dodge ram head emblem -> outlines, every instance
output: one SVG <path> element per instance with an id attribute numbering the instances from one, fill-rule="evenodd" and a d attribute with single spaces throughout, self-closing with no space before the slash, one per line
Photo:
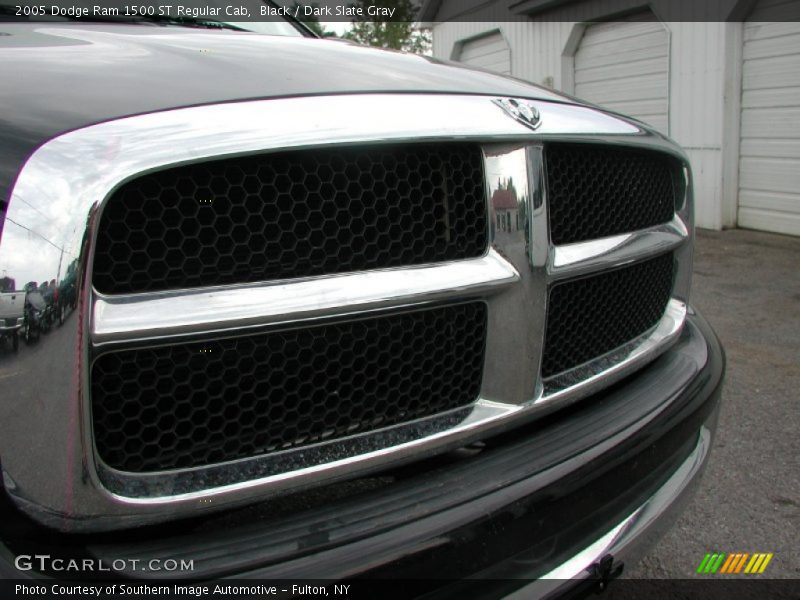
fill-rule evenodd
<path id="1" fill-rule="evenodd" d="M 519 99 L 507 98 L 499 98 L 492 101 L 502 108 L 509 115 L 532 129 L 538 128 L 541 123 L 540 112 L 528 101 Z"/>

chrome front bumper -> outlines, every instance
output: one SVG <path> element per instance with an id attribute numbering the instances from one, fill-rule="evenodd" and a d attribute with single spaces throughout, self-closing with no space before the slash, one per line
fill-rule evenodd
<path id="1" fill-rule="evenodd" d="M 371 581 L 403 580 L 407 596 L 453 597 L 470 590 L 484 597 L 499 597 L 523 587 L 524 592 L 511 597 L 547 597 L 587 583 L 599 585 L 605 572 L 597 565 L 609 565 L 612 571 L 635 562 L 671 521 L 698 483 L 715 435 L 725 357 L 713 333 L 700 316 L 691 312 L 678 342 L 661 357 L 614 388 L 575 408 L 486 441 L 481 450 L 421 462 L 387 477 L 392 482 L 367 490 L 359 486 L 354 496 L 337 484 L 326 489 L 333 497 L 276 516 L 264 505 L 206 521 L 155 527 L 149 531 L 118 532 L 112 536 L 60 536 L 62 553 L 93 557 L 109 564 L 124 558 L 127 565 L 176 556 L 196 559 L 192 576 L 199 579 L 326 580 L 358 579 L 360 590 Z M 0 573 L 7 577 L 37 576 L 13 570 L 13 556 L 29 546 L 5 529 L 0 534 Z M 181 578 L 181 572 L 144 574 L 134 567 L 117 575 L 136 578 Z"/>

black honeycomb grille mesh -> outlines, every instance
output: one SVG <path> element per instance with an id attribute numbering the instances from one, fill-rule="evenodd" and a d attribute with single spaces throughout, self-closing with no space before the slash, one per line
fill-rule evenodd
<path id="1" fill-rule="evenodd" d="M 668 254 L 631 266 L 556 285 L 550 290 L 548 307 L 546 335 L 542 364 L 542 376 L 546 378 L 571 369 L 607 353 L 634 339 L 654 326 L 663 315 L 670 297 L 673 283 L 673 256 Z"/>
<path id="2" fill-rule="evenodd" d="M 668 222 L 672 219 L 677 201 L 674 183 L 678 177 L 678 165 L 674 160 L 657 152 L 615 148 L 607 146 L 572 144 L 551 144 L 546 147 L 546 171 L 551 240 L 555 244 L 565 244 L 629 232 Z"/>
<path id="3" fill-rule="evenodd" d="M 142 472 L 200 466 L 291 448 L 405 422 L 469 404 L 477 398 L 481 384 L 487 312 L 484 303 L 471 303 L 400 314 L 202 343 L 182 344 L 109 353 L 98 357 L 92 369 L 92 400 L 95 443 L 100 457 L 110 466 L 123 471 Z"/>
<path id="4" fill-rule="evenodd" d="M 478 257 L 487 245 L 485 194 L 480 148 L 471 144 L 434 144 L 325 149 L 219 160 L 159 172 L 128 182 L 110 198 L 100 222 L 92 283 L 103 293 L 116 294 L 289 278 Z"/>

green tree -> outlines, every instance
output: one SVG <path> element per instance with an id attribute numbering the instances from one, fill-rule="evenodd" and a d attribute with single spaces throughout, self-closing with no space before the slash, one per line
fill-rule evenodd
<path id="1" fill-rule="evenodd" d="M 361 8 L 361 16 L 352 21 L 352 28 L 342 37 L 359 43 L 376 47 L 407 51 L 420 54 L 424 53 L 430 48 L 431 40 L 428 31 L 415 29 L 413 23 L 416 17 L 417 5 L 411 0 L 357 0 L 351 5 Z M 377 7 L 395 9 L 391 21 L 373 21 L 374 17 L 369 16 L 368 10 L 370 6 Z"/>

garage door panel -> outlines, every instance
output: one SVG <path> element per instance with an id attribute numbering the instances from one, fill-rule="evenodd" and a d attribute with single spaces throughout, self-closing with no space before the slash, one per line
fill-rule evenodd
<path id="1" fill-rule="evenodd" d="M 638 22 L 624 22 L 624 27 L 620 27 L 621 22 L 617 21 L 612 21 L 607 23 L 600 23 L 587 28 L 582 39 L 581 44 L 581 48 L 588 48 L 594 45 L 603 44 L 615 44 L 624 43 L 629 40 L 634 38 L 650 36 L 654 33 L 663 33 L 663 26 L 659 23 L 654 21 Z"/>
<path id="2" fill-rule="evenodd" d="M 800 161 L 795 159 L 779 158 L 756 158 L 742 157 L 740 165 L 740 188 L 755 191 L 791 193 L 798 191 L 798 173 L 800 173 Z"/>
<path id="3" fill-rule="evenodd" d="M 509 55 L 509 50 L 501 45 L 497 44 L 492 45 L 479 48 L 475 48 L 468 46 L 463 49 L 460 57 L 462 62 L 470 62 L 486 56 L 499 55 Z"/>
<path id="4" fill-rule="evenodd" d="M 747 90 L 742 93 L 742 100 L 741 104 L 743 109 L 760 108 L 770 108 L 791 107 L 796 106 L 800 97 L 800 86 L 754 90 Z"/>
<path id="5" fill-rule="evenodd" d="M 500 51 L 494 52 L 475 56 L 461 62 L 472 65 L 478 65 L 490 63 L 500 63 L 504 65 L 508 65 L 509 51 Z"/>
<path id="6" fill-rule="evenodd" d="M 599 67 L 605 67 L 611 65 L 616 65 L 623 61 L 631 58 L 630 54 L 631 50 L 616 51 L 613 47 L 606 52 L 600 53 L 585 52 L 576 54 L 576 60 L 581 66 L 581 70 L 588 70 Z M 635 50 L 637 60 L 658 58 L 659 57 L 666 61 L 668 57 L 666 48 L 660 44 L 656 44 Z"/>
<path id="7" fill-rule="evenodd" d="M 665 109 L 655 110 L 648 108 L 646 104 L 641 109 L 638 105 L 630 103 L 617 103 L 605 106 L 610 110 L 635 118 L 648 124 L 660 131 L 666 131 L 668 124 Z M 659 106 L 665 106 L 665 103 L 659 103 Z"/>
<path id="8" fill-rule="evenodd" d="M 788 234 L 800 235 L 800 23 L 789 21 L 800 17 L 800 3 L 795 0 L 762 0 L 757 3 L 744 27 L 740 137 L 739 202 L 738 223 L 742 226 Z"/>
<path id="9" fill-rule="evenodd" d="M 501 34 L 496 32 L 488 35 L 463 42 L 458 57 L 459 62 L 505 74 L 510 74 L 510 50 L 505 40 Z"/>
<path id="10" fill-rule="evenodd" d="M 796 53 L 792 55 L 746 61 L 743 71 L 743 90 L 771 88 L 778 88 L 788 86 L 800 86 L 800 54 Z M 798 42 L 794 42 L 791 46 L 797 46 L 800 40 L 798 36 Z"/>
<path id="11" fill-rule="evenodd" d="M 793 54 L 793 47 L 800 42 L 800 32 L 793 32 L 795 33 L 765 39 L 755 40 L 746 43 L 743 52 L 743 56 L 744 60 L 750 60 L 762 58 L 768 58 Z"/>
<path id="12" fill-rule="evenodd" d="M 667 99 L 655 99 L 651 100 L 637 100 L 622 102 L 615 102 L 612 110 L 628 115 L 634 116 L 641 119 L 643 115 L 652 116 L 661 116 L 666 114 L 668 107 Z"/>
<path id="13" fill-rule="evenodd" d="M 617 21 L 589 26 L 585 31 L 574 58 L 574 89 L 575 95 L 609 109 L 635 117 L 665 132 L 668 130 L 668 86 L 669 72 L 668 39 L 664 27 L 658 22 L 643 21 L 621 22 Z M 652 18 L 652 13 L 645 13 L 637 18 Z"/>
<path id="14" fill-rule="evenodd" d="M 611 65 L 603 67 L 583 68 L 575 71 L 575 80 L 576 84 L 583 83 L 588 83 L 598 81 L 611 81 L 615 79 L 627 79 L 633 77 L 638 77 L 647 76 L 653 74 L 661 74 L 666 75 L 667 71 L 667 64 L 663 57 L 651 59 L 631 61 L 621 65 Z"/>
<path id="15" fill-rule="evenodd" d="M 655 120 L 662 119 L 664 114 L 663 111 L 651 112 L 644 110 L 637 110 L 630 112 L 626 110 L 624 113 L 642 121 L 655 125 Z M 624 112 L 622 111 L 616 111 L 619 112 Z"/>
<path id="16" fill-rule="evenodd" d="M 508 51 L 499 51 L 484 55 L 477 56 L 470 60 L 468 64 L 478 67 L 487 68 L 504 69 L 508 63 Z"/>
<path id="17" fill-rule="evenodd" d="M 761 157 L 772 158 L 774 157 L 800 159 L 800 142 L 795 138 L 785 139 L 763 138 L 748 138 L 742 140 L 740 151 L 742 158 L 748 157 L 753 158 Z"/>
<path id="18" fill-rule="evenodd" d="M 754 137 L 759 138 L 767 138 L 772 137 L 781 139 L 786 138 L 800 138 L 800 106 L 792 107 L 746 109 L 742 111 L 741 126 L 741 135 L 743 139 Z"/>
<path id="19" fill-rule="evenodd" d="M 649 100 L 664 98 L 664 74 L 659 73 L 632 79 L 615 79 L 611 81 L 594 82 L 576 85 L 576 90 L 580 89 L 581 94 L 575 94 L 601 104 L 619 101 L 628 101 L 640 99 Z"/>
<path id="20" fill-rule="evenodd" d="M 483 65 L 477 63 L 470 66 L 472 66 L 499 74 L 504 75 L 510 74 L 508 70 L 505 62 L 499 62 L 495 63 L 490 63 Z"/>
<path id="21" fill-rule="evenodd" d="M 772 212 L 780 212 L 792 214 L 795 210 L 796 206 L 796 198 L 793 194 L 776 192 L 767 192 L 755 190 L 742 189 L 740 195 L 740 206 L 748 208 L 754 208 Z"/>
<path id="22" fill-rule="evenodd" d="M 485 51 L 479 52 L 473 52 L 471 51 L 462 53 L 462 59 L 471 63 L 474 61 L 489 58 L 502 58 L 507 57 L 509 53 L 508 49 L 500 48 L 486 48 Z"/>
<path id="23" fill-rule="evenodd" d="M 796 34 L 797 30 L 797 26 L 795 22 L 788 21 L 786 22 L 771 22 L 747 23 L 744 32 L 744 39 L 746 43 L 753 41 Z"/>
<path id="24" fill-rule="evenodd" d="M 509 74 L 505 62 L 499 61 L 501 62 L 489 63 L 484 64 L 479 62 L 472 63 L 470 66 L 499 74 L 505 75 Z"/>
<path id="25" fill-rule="evenodd" d="M 586 45 L 582 42 L 576 54 L 576 60 L 583 61 L 587 59 L 601 62 L 607 58 L 607 64 L 619 62 L 620 55 L 624 55 L 633 52 L 646 52 L 652 55 L 666 56 L 666 48 L 661 42 L 665 35 L 664 31 L 661 30 L 644 35 L 621 39 L 609 44 L 597 45 Z M 632 58 L 628 56 L 622 58 Z"/>
<path id="26" fill-rule="evenodd" d="M 493 33 L 476 38 L 468 40 L 463 43 L 461 55 L 463 56 L 471 51 L 479 51 L 483 48 L 487 48 L 506 47 L 505 41 L 499 32 L 495 32 Z"/>

